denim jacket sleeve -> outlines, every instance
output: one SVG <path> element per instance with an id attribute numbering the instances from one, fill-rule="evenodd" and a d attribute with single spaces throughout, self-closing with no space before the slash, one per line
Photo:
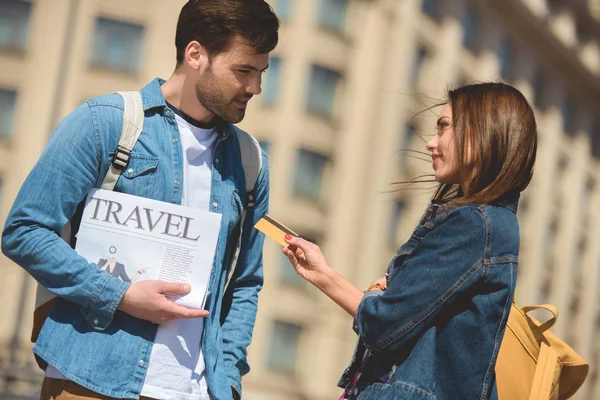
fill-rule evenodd
<path id="1" fill-rule="evenodd" d="M 255 189 L 256 202 L 254 207 L 249 209 L 244 223 L 242 243 L 237 267 L 223 301 L 223 320 L 222 325 L 224 353 L 224 360 L 231 386 L 241 395 L 241 377 L 249 372 L 249 366 L 246 360 L 247 346 L 251 343 L 258 302 L 258 292 L 262 289 L 263 281 L 262 249 L 264 241 L 264 235 L 253 227 L 268 212 L 269 190 L 268 158 L 263 152 L 263 166 L 259 175 Z"/>
<path id="2" fill-rule="evenodd" d="M 108 326 L 121 299 L 129 285 L 97 268 L 75 252 L 60 236 L 62 229 L 75 212 L 77 205 L 98 182 L 101 159 L 101 148 L 92 109 L 85 103 L 63 119 L 51 136 L 44 151 L 23 184 L 8 216 L 2 235 L 2 252 L 33 276 L 39 283 L 61 298 L 79 305 L 84 316 L 94 329 L 103 330 Z"/>
<path id="3" fill-rule="evenodd" d="M 483 215 L 475 207 L 465 206 L 451 211 L 441 223 L 426 234 L 400 266 L 396 266 L 392 272 L 387 290 L 379 296 L 365 296 L 359 305 L 355 322 L 358 333 L 367 346 L 376 351 L 385 349 L 394 350 L 415 338 L 429 327 L 432 320 L 450 308 L 460 295 L 472 287 L 483 274 L 483 264 L 486 242 L 486 231 Z"/>

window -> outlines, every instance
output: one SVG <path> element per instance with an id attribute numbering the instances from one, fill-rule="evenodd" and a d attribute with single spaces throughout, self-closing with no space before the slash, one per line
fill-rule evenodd
<path id="1" fill-rule="evenodd" d="M 262 139 L 258 141 L 261 148 L 262 148 L 267 155 L 269 155 L 270 147 L 270 143 L 269 141 L 265 139 Z"/>
<path id="2" fill-rule="evenodd" d="M 298 275 L 290 263 L 286 255 L 279 251 L 280 256 L 279 261 L 280 273 L 279 277 L 281 282 L 286 285 L 297 287 L 301 287 L 305 286 L 306 282 L 303 278 Z"/>
<path id="3" fill-rule="evenodd" d="M 28 28 L 31 9 L 31 5 L 29 2 L 14 0 L 0 0 L 0 48 L 4 48 L 21 51 L 25 49 L 27 43 L 28 33 Z"/>
<path id="4" fill-rule="evenodd" d="M 471 51 L 476 52 L 478 51 L 478 13 L 473 9 L 469 9 L 462 15 L 463 41 L 463 46 Z"/>
<path id="5" fill-rule="evenodd" d="M 324 155 L 303 149 L 299 149 L 297 157 L 297 165 L 295 169 L 294 186 L 294 195 L 315 201 L 319 201 L 321 198 L 322 179 L 327 161 L 327 159 Z"/>
<path id="6" fill-rule="evenodd" d="M 565 95 L 561 102 L 561 113 L 563 125 L 563 129 L 565 133 L 570 134 L 574 133 L 575 129 L 574 119 L 573 100 L 570 95 Z"/>
<path id="7" fill-rule="evenodd" d="M 413 66 L 412 77 L 412 85 L 417 87 L 422 69 L 428 54 L 428 50 L 424 47 L 420 47 L 417 52 L 417 54 Z"/>
<path id="8" fill-rule="evenodd" d="M 514 53 L 512 45 L 507 41 L 503 41 L 499 49 L 498 55 L 500 67 L 500 75 L 503 80 L 507 81 L 512 78 L 512 74 L 514 57 Z"/>
<path id="9" fill-rule="evenodd" d="M 269 368 L 280 372 L 293 373 L 295 369 L 299 340 L 302 328 L 295 324 L 279 321 L 274 321 L 272 327 L 272 334 L 268 356 L 267 360 Z"/>
<path id="10" fill-rule="evenodd" d="M 594 123 L 592 132 L 590 136 L 591 136 L 591 148 L 592 156 L 598 159 L 600 159 L 600 119 L 596 119 Z"/>
<path id="11" fill-rule="evenodd" d="M 279 90 L 281 79 L 280 80 L 281 72 L 280 73 L 281 65 L 281 59 L 278 57 L 271 57 L 269 62 L 269 66 L 266 72 L 265 83 L 264 90 L 262 94 L 263 103 L 267 105 L 272 105 L 277 102 L 279 95 Z"/>
<path id="12" fill-rule="evenodd" d="M 13 126 L 13 122 L 15 109 L 16 97 L 16 92 L 8 90 L 0 90 L 0 140 L 6 140 L 10 138 Z"/>
<path id="13" fill-rule="evenodd" d="M 328 68 L 316 65 L 313 65 L 311 69 L 307 106 L 308 111 L 318 114 L 325 117 L 331 117 L 333 113 L 333 109 L 336 91 L 340 77 L 339 73 Z"/>
<path id="14" fill-rule="evenodd" d="M 548 8 L 550 14 L 555 14 L 559 12 L 564 8 L 565 4 L 564 0 L 547 0 L 547 4 Z"/>
<path id="15" fill-rule="evenodd" d="M 409 158 L 415 155 L 413 151 L 411 151 L 411 147 L 413 143 L 414 138 L 416 134 L 416 126 L 412 123 L 408 123 L 404 125 L 404 132 L 401 133 L 399 153 L 400 155 L 400 164 L 405 166 L 408 162 Z"/>
<path id="16" fill-rule="evenodd" d="M 144 33 L 144 26 L 103 18 L 97 18 L 90 62 L 95 66 L 111 69 L 132 72 L 138 72 L 141 62 L 141 50 Z"/>
<path id="17" fill-rule="evenodd" d="M 422 3 L 422 12 L 426 14 L 433 18 L 437 18 L 437 11 L 438 1 L 436 0 L 423 0 Z"/>
<path id="18" fill-rule="evenodd" d="M 336 32 L 341 32 L 344 30 L 346 19 L 346 15 L 348 4 L 348 0 L 319 0 L 318 13 L 318 23 L 320 27 L 330 29 Z"/>
<path id="19" fill-rule="evenodd" d="M 554 218 L 549 226 L 544 239 L 542 253 L 545 257 L 545 270 L 543 276 L 543 280 L 540 291 L 540 296 L 538 301 L 545 302 L 549 300 L 551 292 L 552 280 L 554 269 L 554 254 L 553 249 L 554 247 L 558 229 L 558 220 Z"/>
<path id="20" fill-rule="evenodd" d="M 293 4 L 291 3 L 295 0 L 277 0 L 275 11 L 279 19 L 283 21 L 289 21 L 291 16 L 292 8 Z"/>
<path id="21" fill-rule="evenodd" d="M 588 176 L 585 182 L 581 186 L 580 190 L 581 192 L 579 202 L 579 211 L 580 215 L 587 216 L 590 211 L 588 210 L 590 203 L 590 199 L 592 198 L 596 184 L 595 180 L 594 180 L 593 176 Z"/>
<path id="22" fill-rule="evenodd" d="M 398 235 L 398 228 L 400 224 L 403 215 L 406 209 L 406 203 L 404 199 L 398 199 L 394 201 L 390 220 L 389 233 L 389 237 L 391 245 L 396 245 L 396 239 Z"/>
<path id="23" fill-rule="evenodd" d="M 536 108 L 540 110 L 544 110 L 548 105 L 550 96 L 549 97 L 548 92 L 550 85 L 550 81 L 547 76 L 547 74 L 539 70 L 534 76 L 532 82 L 533 87 L 534 91 L 534 103 Z"/>

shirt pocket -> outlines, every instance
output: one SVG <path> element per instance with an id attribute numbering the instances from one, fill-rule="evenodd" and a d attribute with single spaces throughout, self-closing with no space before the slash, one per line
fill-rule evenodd
<path id="1" fill-rule="evenodd" d="M 123 170 L 114 190 L 120 192 L 147 198 L 152 198 L 154 193 L 157 177 L 157 170 L 159 163 L 159 158 L 150 156 L 135 154 L 131 153 L 128 166 Z M 114 153 L 108 153 L 111 160 Z"/>

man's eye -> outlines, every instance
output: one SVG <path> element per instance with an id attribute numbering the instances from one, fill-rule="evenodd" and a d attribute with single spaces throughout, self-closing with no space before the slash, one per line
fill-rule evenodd
<path id="1" fill-rule="evenodd" d="M 246 74 L 250 72 L 249 70 L 238 70 L 239 73 Z"/>

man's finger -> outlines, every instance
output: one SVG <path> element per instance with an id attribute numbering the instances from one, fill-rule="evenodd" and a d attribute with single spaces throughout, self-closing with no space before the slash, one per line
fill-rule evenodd
<path id="1" fill-rule="evenodd" d="M 166 293 L 179 295 L 183 295 L 189 293 L 192 287 L 188 284 L 167 282 L 163 281 L 158 281 L 161 282 L 160 289 L 161 293 Z"/>
<path id="2" fill-rule="evenodd" d="M 172 302 L 171 301 L 169 306 L 165 307 L 165 312 L 169 313 L 174 319 L 179 318 L 203 318 L 209 315 L 208 311 L 200 309 L 194 309 L 178 305 Z"/>

